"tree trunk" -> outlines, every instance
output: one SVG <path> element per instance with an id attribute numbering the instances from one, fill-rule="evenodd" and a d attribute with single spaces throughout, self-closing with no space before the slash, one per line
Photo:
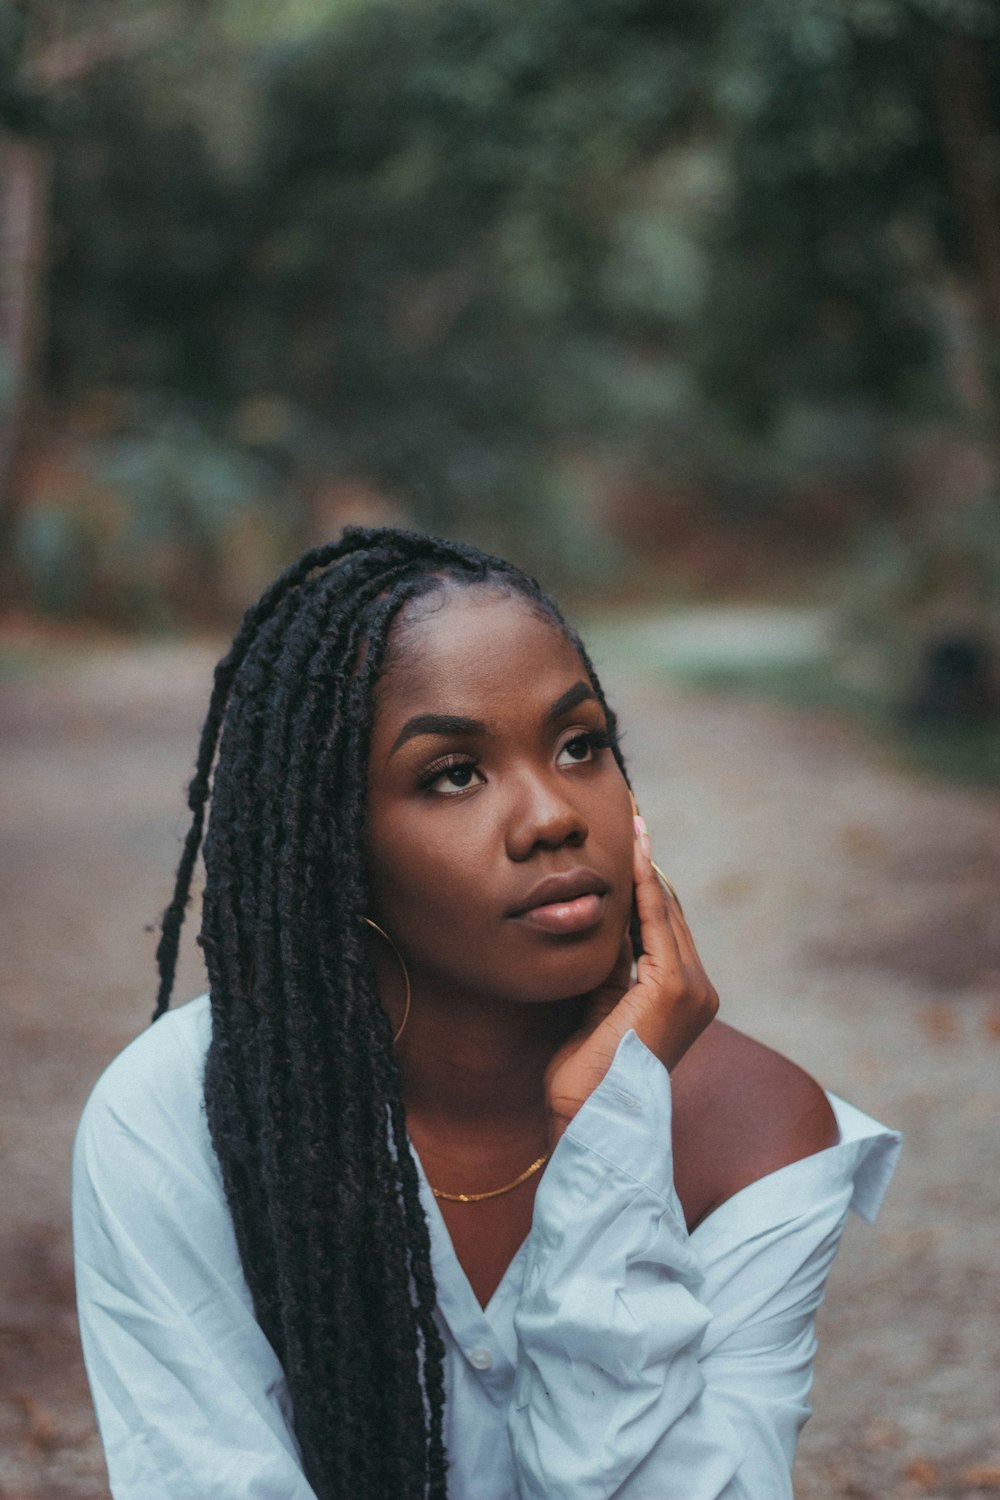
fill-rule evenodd
<path id="1" fill-rule="evenodd" d="M 5 595 L 13 582 L 11 546 L 22 499 L 20 484 L 29 426 L 37 393 L 38 367 L 44 323 L 43 278 L 47 255 L 48 229 L 48 195 L 51 166 L 49 149 L 39 142 L 8 135 L 0 138 L 0 551 L 5 576 L 0 580 Z"/>
<path id="2" fill-rule="evenodd" d="M 942 53 L 940 77 L 940 123 L 949 164 L 956 219 L 964 235 L 985 341 L 1000 346 L 1000 128 L 1000 120 L 991 88 L 989 62 L 983 42 L 971 36 L 955 34 L 948 39 Z M 991 427 L 1000 410 L 1000 390 L 989 372 L 992 361 L 988 356 L 982 360 L 982 387 L 978 403 Z"/>

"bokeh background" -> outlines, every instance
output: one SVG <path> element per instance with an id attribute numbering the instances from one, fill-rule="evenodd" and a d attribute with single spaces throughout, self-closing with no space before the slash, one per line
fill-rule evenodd
<path id="1" fill-rule="evenodd" d="M 214 661 L 242 610 L 285 561 L 353 521 L 402 523 L 479 541 L 538 571 L 585 628 L 627 723 L 627 749 L 661 858 L 674 875 L 729 1016 L 908 1134 L 908 1150 L 878 1230 L 849 1233 L 822 1325 L 816 1408 L 797 1471 L 803 1500 L 987 1496 L 1000 1490 L 996 1151 L 1000 1038 L 1000 10 L 991 0 L 210 0 L 0 0 L 0 696 L 2 773 L 0 1123 L 5 1209 L 0 1228 L 0 1495 L 7 1500 L 103 1500 L 107 1493 L 76 1340 L 67 1217 L 69 1141 L 98 1070 L 142 1025 L 151 1003 L 154 930 L 183 835 L 183 794 Z M 178 990 L 193 995 L 203 983 L 193 940 Z"/>

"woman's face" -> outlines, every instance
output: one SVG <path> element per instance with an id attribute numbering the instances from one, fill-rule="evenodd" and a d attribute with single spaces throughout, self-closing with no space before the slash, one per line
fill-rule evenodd
<path id="1" fill-rule="evenodd" d="M 616 962 L 632 903 L 632 824 L 628 788 L 606 742 L 606 721 L 577 653 L 557 629 L 524 599 L 487 586 L 451 587 L 409 606 L 394 628 L 389 665 L 377 687 L 369 777 L 369 872 L 373 917 L 385 928 L 407 961 L 416 993 L 540 1002 L 583 994 L 605 979 Z"/>

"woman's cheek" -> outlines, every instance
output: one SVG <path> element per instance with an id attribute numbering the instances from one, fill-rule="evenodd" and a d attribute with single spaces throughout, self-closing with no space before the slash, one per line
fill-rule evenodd
<path id="1" fill-rule="evenodd" d="M 424 831 L 422 837 L 401 839 L 396 842 L 396 855 L 386 867 L 383 887 L 388 905 L 393 906 L 401 928 L 409 930 L 419 943 L 421 932 L 451 930 L 465 925 L 475 909 L 483 884 L 482 866 L 455 829 L 433 828 Z"/>

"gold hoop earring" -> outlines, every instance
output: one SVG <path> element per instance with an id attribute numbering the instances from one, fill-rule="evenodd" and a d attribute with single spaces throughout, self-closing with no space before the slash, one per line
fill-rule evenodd
<path id="1" fill-rule="evenodd" d="M 381 935 L 392 950 L 402 970 L 404 979 L 405 993 L 404 1013 L 400 1025 L 393 1038 L 394 1045 L 398 1043 L 405 1029 L 409 1018 L 411 1005 L 411 989 L 410 978 L 407 967 L 398 949 L 386 931 L 370 918 L 364 916 L 363 921 Z"/>
<path id="2" fill-rule="evenodd" d="M 650 858 L 650 862 L 655 873 L 664 886 L 670 893 L 677 905 L 679 911 L 683 914 L 683 910 L 678 896 L 673 886 L 660 867 Z"/>

